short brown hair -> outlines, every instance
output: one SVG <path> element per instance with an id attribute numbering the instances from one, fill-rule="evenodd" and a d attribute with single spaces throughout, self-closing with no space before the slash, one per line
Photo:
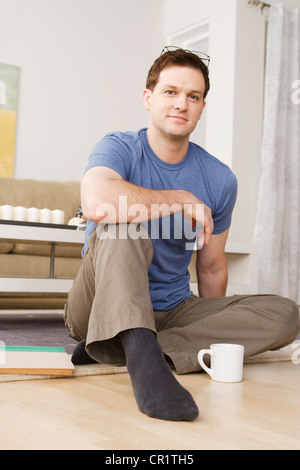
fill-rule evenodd
<path id="1" fill-rule="evenodd" d="M 160 74 L 163 69 L 169 66 L 173 65 L 184 66 L 193 68 L 197 69 L 201 71 L 204 77 L 205 83 L 205 87 L 203 99 L 205 98 L 210 88 L 210 84 L 208 67 L 206 65 L 197 54 L 179 48 L 171 51 L 164 52 L 161 56 L 157 58 L 149 70 L 146 82 L 146 88 L 152 91 L 155 87 L 159 79 Z"/>

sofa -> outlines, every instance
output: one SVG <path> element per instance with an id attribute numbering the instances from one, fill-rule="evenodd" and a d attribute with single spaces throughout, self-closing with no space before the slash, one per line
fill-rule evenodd
<path id="1" fill-rule="evenodd" d="M 35 207 L 39 209 L 46 208 L 52 210 L 61 209 L 64 213 L 64 223 L 68 224 L 77 215 L 80 204 L 80 182 L 74 182 L 40 181 L 29 179 L 0 178 L 0 205 L 22 206 L 28 208 Z M 2 277 L 49 277 L 50 252 L 51 247 L 47 245 L 0 241 L 0 286 Z M 51 308 L 62 309 L 66 301 L 67 294 L 10 293 L 0 292 L 0 309 L 23 308 L 47 309 Z M 56 246 L 55 253 L 54 277 L 70 279 L 75 278 L 81 262 L 81 246 Z"/>

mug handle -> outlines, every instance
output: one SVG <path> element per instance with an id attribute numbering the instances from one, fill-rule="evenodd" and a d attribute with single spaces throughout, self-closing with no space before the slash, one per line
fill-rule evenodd
<path id="1" fill-rule="evenodd" d="M 212 369 L 206 366 L 203 360 L 203 356 L 206 354 L 212 356 L 212 352 L 213 353 L 211 349 L 203 349 L 199 351 L 198 356 L 198 361 L 204 370 L 212 377 Z"/>

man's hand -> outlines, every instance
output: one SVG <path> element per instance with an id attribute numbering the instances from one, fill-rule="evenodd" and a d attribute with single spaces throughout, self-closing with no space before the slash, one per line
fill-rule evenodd
<path id="1" fill-rule="evenodd" d="M 209 207 L 197 198 L 195 196 L 195 202 L 188 204 L 184 204 L 183 216 L 185 217 L 193 228 L 197 228 L 197 238 L 198 248 L 200 248 L 204 245 L 208 245 L 209 241 L 214 229 L 214 225 L 211 210 Z"/>

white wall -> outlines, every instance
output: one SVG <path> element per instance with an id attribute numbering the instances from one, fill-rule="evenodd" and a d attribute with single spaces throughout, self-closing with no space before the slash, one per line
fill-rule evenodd
<path id="1" fill-rule="evenodd" d="M 186 0 L 182 7 L 180 0 L 166 0 L 166 31 L 168 35 L 178 28 L 206 20 L 209 24 L 209 52 L 211 56 L 210 71 L 211 86 L 205 110 L 206 114 L 206 149 L 233 169 L 239 181 L 239 191 L 230 236 L 232 240 L 250 242 L 252 241 L 255 218 L 259 175 L 263 98 L 265 19 L 258 8 L 248 4 L 246 0 Z"/>
<path id="2" fill-rule="evenodd" d="M 186 0 L 165 0 L 165 36 L 176 36 L 178 32 L 204 21 L 209 23 L 208 52 L 211 56 L 210 71 L 211 87 L 204 112 L 206 113 L 206 131 L 205 148 L 232 168 L 239 181 L 239 190 L 230 233 L 231 240 L 235 241 L 252 242 L 256 215 L 260 173 L 263 106 L 265 42 L 267 7 L 262 15 L 260 7 L 249 5 L 247 0 Z M 285 0 L 285 4 L 291 7 L 300 6 L 300 0 Z M 278 3 L 278 0 L 269 0 L 270 4 Z"/>
<path id="3" fill-rule="evenodd" d="M 74 0 L 0 0 L 0 62 L 20 66 L 20 80 L 15 165 L 14 178 L 28 178 L 56 180 L 80 180 L 87 162 L 91 148 L 107 132 L 114 130 L 134 130 L 147 125 L 148 117 L 142 105 L 142 92 L 149 67 L 164 45 L 164 13 L 162 0 Z"/>

